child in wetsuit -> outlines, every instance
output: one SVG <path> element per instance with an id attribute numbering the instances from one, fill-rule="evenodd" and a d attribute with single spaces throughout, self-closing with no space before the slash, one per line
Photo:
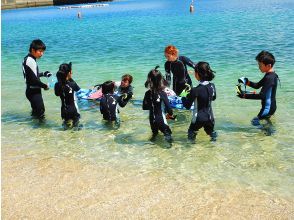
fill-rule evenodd
<path id="1" fill-rule="evenodd" d="M 182 92 L 181 97 L 182 95 L 182 101 L 185 108 L 189 109 L 194 102 L 194 108 L 192 116 L 192 120 L 190 126 L 188 130 L 188 140 L 195 141 L 196 136 L 199 129 L 203 127 L 206 133 L 210 136 L 212 141 L 215 141 L 217 135 L 214 130 L 214 126 L 215 122 L 211 104 L 216 98 L 216 90 L 214 84 L 209 82 L 214 78 L 214 71 L 212 70 L 207 62 L 199 62 L 195 67 L 195 78 L 199 81 L 199 85 L 191 89 L 190 93 L 185 92 L 187 91 Z"/>
<path id="2" fill-rule="evenodd" d="M 80 88 L 77 84 L 72 78 L 72 63 L 70 62 L 69 64 L 65 63 L 60 65 L 59 69 L 56 75 L 58 81 L 55 85 L 54 89 L 55 91 L 55 95 L 60 97 L 61 101 L 61 116 L 64 121 L 63 124 L 65 130 L 72 127 L 77 127 L 79 123 L 80 116 L 78 106 L 76 102 L 76 98 L 75 93 L 76 92 L 80 90 Z"/>
<path id="3" fill-rule="evenodd" d="M 276 109 L 276 93 L 278 81 L 278 76 L 275 72 L 273 67 L 275 63 L 275 57 L 270 52 L 266 51 L 261 51 L 256 57 L 256 61 L 258 62 L 259 68 L 262 73 L 265 73 L 264 77 L 257 83 L 250 81 L 245 77 L 241 80 L 244 84 L 250 87 L 257 89 L 261 88 L 259 94 L 251 93 L 247 93 L 240 91 L 238 93 L 238 97 L 246 99 L 256 99 L 261 100 L 261 104 L 262 106 L 260 111 L 256 117 L 252 119 L 251 123 L 254 125 L 260 125 L 259 120 L 264 119 L 268 119 L 275 113 Z"/>
<path id="4" fill-rule="evenodd" d="M 32 111 L 31 115 L 36 118 L 43 119 L 45 112 L 45 108 L 42 96 L 41 89 L 49 90 L 49 85 L 45 84 L 40 81 L 40 77 L 44 76 L 49 78 L 52 74 L 48 71 L 43 72 L 39 72 L 39 69 L 36 60 L 42 57 L 46 48 L 45 44 L 39 39 L 36 39 L 30 44 L 29 53 L 24 59 L 22 65 L 23 74 L 26 84 L 26 96 L 29 101 L 31 105 Z"/>
<path id="5" fill-rule="evenodd" d="M 143 110 L 149 110 L 149 119 L 151 128 L 153 135 L 153 139 L 157 135 L 159 130 L 164 134 L 165 138 L 168 142 L 172 141 L 171 133 L 172 134 L 171 130 L 167 123 L 166 118 L 164 111 L 168 112 L 168 118 L 174 118 L 172 109 L 168 100 L 167 94 L 164 91 L 165 86 L 164 85 L 164 79 L 160 71 L 156 69 L 160 66 L 155 67 L 157 68 L 151 70 L 148 74 L 147 80 L 145 83 L 145 87 L 149 89 L 145 94 L 143 101 Z"/>
<path id="6" fill-rule="evenodd" d="M 117 86 L 117 91 L 119 95 L 123 95 L 124 96 L 124 100 L 127 102 L 132 98 L 133 94 L 133 88 L 131 84 L 133 80 L 133 77 L 129 74 L 124 74 L 121 79 L 121 81 L 118 87 Z"/>
<path id="7" fill-rule="evenodd" d="M 100 101 L 100 111 L 103 116 L 103 119 L 109 121 L 114 121 L 119 124 L 119 111 L 118 106 L 123 107 L 127 104 L 128 100 L 126 96 L 122 95 L 121 96 L 117 95 L 114 94 L 115 83 L 112 81 L 107 81 L 102 84 L 102 90 L 103 96 Z"/>

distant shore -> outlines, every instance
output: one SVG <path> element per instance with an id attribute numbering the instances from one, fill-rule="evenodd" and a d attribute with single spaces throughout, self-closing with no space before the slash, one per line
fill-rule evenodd
<path id="1" fill-rule="evenodd" d="M 80 4 L 103 2 L 109 2 L 114 0 L 2 0 L 1 5 L 1 10 L 12 9 L 22 8 L 33 7 L 47 6 L 58 5 Z"/>

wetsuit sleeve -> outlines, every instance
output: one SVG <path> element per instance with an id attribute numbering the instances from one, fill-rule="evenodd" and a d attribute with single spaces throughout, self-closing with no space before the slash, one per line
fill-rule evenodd
<path id="1" fill-rule="evenodd" d="M 195 64 L 192 60 L 185 56 L 180 56 L 179 59 L 186 65 L 191 66 L 189 67 L 194 68 L 195 66 Z"/>
<path id="2" fill-rule="evenodd" d="M 268 78 L 263 78 L 258 84 L 262 85 L 262 88 L 259 94 L 245 94 L 244 98 L 247 99 L 262 99 L 262 100 L 266 99 L 266 95 L 270 90 L 271 92 L 273 85 L 274 87 L 274 81 L 272 79 Z"/>
<path id="3" fill-rule="evenodd" d="M 170 73 L 171 72 L 170 65 L 169 66 L 170 62 L 168 61 L 166 61 L 165 64 L 165 71 L 166 73 Z"/>
<path id="4" fill-rule="evenodd" d="M 100 101 L 100 113 L 103 114 L 104 112 L 103 105 L 104 107 L 104 103 L 105 101 L 103 97 Z"/>
<path id="5" fill-rule="evenodd" d="M 127 104 L 128 103 L 128 99 L 123 99 L 123 96 L 115 96 L 116 99 L 120 107 L 125 107 Z"/>
<path id="6" fill-rule="evenodd" d="M 150 96 L 150 91 L 147 91 L 144 96 L 142 108 L 144 109 L 142 110 L 150 110 L 151 109 Z"/>
<path id="7" fill-rule="evenodd" d="M 190 109 L 193 103 L 198 95 L 197 93 L 197 89 L 196 88 L 192 88 L 191 92 L 186 96 L 188 97 L 182 97 L 182 101 L 183 105 L 186 109 Z"/>
<path id="8" fill-rule="evenodd" d="M 80 90 L 81 89 L 76 82 L 75 84 L 74 82 L 73 90 L 76 92 Z"/>
<path id="9" fill-rule="evenodd" d="M 264 85 L 264 83 L 265 77 L 261 79 L 258 83 L 254 83 L 254 82 L 248 80 L 247 84 L 250 88 L 251 87 L 255 89 L 258 89 Z"/>
<path id="10" fill-rule="evenodd" d="M 42 83 L 38 77 L 38 70 L 36 61 L 29 57 L 26 61 L 25 73 L 27 84 L 30 86 L 35 86 L 39 87 L 44 88 L 44 89 L 48 87 L 46 84 Z"/>
<path id="11" fill-rule="evenodd" d="M 170 61 L 166 61 L 168 62 L 165 62 L 165 70 L 166 74 L 165 75 L 165 79 L 169 86 L 171 85 L 171 68 Z"/>
<path id="12" fill-rule="evenodd" d="M 55 84 L 54 88 L 55 94 L 56 96 L 60 96 L 62 93 L 62 88 L 59 82 L 58 82 L 56 83 Z"/>
<path id="13" fill-rule="evenodd" d="M 212 83 L 211 82 L 213 92 L 212 96 L 212 100 L 213 102 L 216 98 L 216 89 L 214 84 Z"/>
<path id="14" fill-rule="evenodd" d="M 127 92 L 127 98 L 125 100 L 127 103 L 133 96 L 133 87 L 130 85 Z"/>
<path id="15" fill-rule="evenodd" d="M 76 82 L 72 79 L 68 80 L 70 81 L 70 85 L 72 89 L 76 92 L 80 90 L 81 89 Z"/>
<path id="16" fill-rule="evenodd" d="M 173 115 L 173 112 L 171 107 L 166 93 L 162 91 L 160 94 L 161 97 L 164 103 L 166 112 L 170 115 Z"/>

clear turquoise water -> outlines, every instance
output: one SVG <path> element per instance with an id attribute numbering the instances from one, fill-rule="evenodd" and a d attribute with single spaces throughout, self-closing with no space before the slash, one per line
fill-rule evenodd
<path id="1" fill-rule="evenodd" d="M 178 0 L 160 1 L 146 0 L 112 1 L 108 7 L 76 10 L 60 10 L 56 7 L 45 7 L 2 11 L 1 97 L 2 119 L 2 158 L 16 160 L 25 157 L 37 157 L 45 154 L 60 158 L 73 158 L 113 167 L 120 167 L 138 173 L 151 173 L 159 171 L 175 179 L 190 178 L 206 185 L 213 184 L 219 187 L 228 187 L 232 184 L 258 191 L 293 197 L 293 123 L 294 107 L 293 103 L 294 35 L 294 2 L 289 0 L 270 0 L 266 3 L 262 0 L 235 1 L 213 0 L 196 2 L 194 15 L 188 12 L 189 3 Z M 208 61 L 216 72 L 217 99 L 213 106 L 216 118 L 216 126 L 219 136 L 217 143 L 210 143 L 207 136 L 200 131 L 196 145 L 189 145 L 186 140 L 186 132 L 191 119 L 190 112 L 177 112 L 179 120 L 170 123 L 175 141 L 171 149 L 167 149 L 162 136 L 154 143 L 149 142 L 150 132 L 148 113 L 135 106 L 129 105 L 121 111 L 122 124 L 119 130 L 111 130 L 102 121 L 98 106 L 94 103 L 81 103 L 82 122 L 84 129 L 78 132 L 62 131 L 60 115 L 60 100 L 54 95 L 53 91 L 43 92 L 46 108 L 47 123 L 42 126 L 29 117 L 30 106 L 24 95 L 25 88 L 21 70 L 22 59 L 27 53 L 30 41 L 38 37 L 46 43 L 47 49 L 39 64 L 40 69 L 55 72 L 61 63 L 72 61 L 75 79 L 82 88 L 89 88 L 95 84 L 109 79 L 118 80 L 123 73 L 131 73 L 134 77 L 135 94 L 138 99 L 143 97 L 145 90 L 143 84 L 149 70 L 159 63 L 163 72 L 164 61 L 163 50 L 167 44 L 175 44 L 180 50 L 180 54 L 188 56 L 196 62 L 202 60 Z M 258 52 L 265 49 L 272 52 L 277 60 L 275 67 L 281 81 L 282 87 L 278 89 L 277 97 L 278 109 L 274 118 L 275 136 L 265 136 L 262 131 L 251 126 L 250 121 L 260 110 L 260 101 L 242 100 L 235 97 L 235 85 L 238 78 L 245 75 L 253 81 L 258 81 L 262 76 L 258 69 L 254 58 Z M 20 152 L 15 157 L 7 157 L 10 151 Z M 82 20 L 76 17 L 78 11 L 82 12 Z"/>

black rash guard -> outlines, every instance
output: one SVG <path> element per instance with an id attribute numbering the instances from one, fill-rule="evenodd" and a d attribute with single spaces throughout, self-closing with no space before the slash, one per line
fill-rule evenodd
<path id="1" fill-rule="evenodd" d="M 185 85 L 186 83 L 190 85 L 192 88 L 192 81 L 188 73 L 187 66 L 187 65 L 193 68 L 195 67 L 195 64 L 188 58 L 184 56 L 179 56 L 177 60 L 175 61 L 166 61 L 165 66 L 166 75 L 166 79 L 169 83 L 170 85 L 171 81 L 171 75 L 172 73 L 173 81 L 173 89 L 177 95 L 181 95 L 179 94 L 185 89 Z"/>
<path id="2" fill-rule="evenodd" d="M 120 107 L 124 107 L 127 103 L 127 100 L 123 99 L 122 96 L 118 96 L 113 94 L 104 94 L 100 101 L 100 111 L 103 116 L 103 119 L 109 121 L 117 121 L 119 118 L 119 113 L 118 104 Z"/>
<path id="3" fill-rule="evenodd" d="M 207 82 L 209 81 L 203 81 L 196 87 L 192 88 L 190 93 L 185 97 L 182 98 L 182 101 L 185 108 L 190 109 L 191 106 L 194 102 L 194 108 L 190 128 L 195 128 L 192 130 L 199 130 L 203 126 L 206 132 L 206 133 L 210 135 L 212 133 L 214 125 L 214 117 L 211 105 L 211 102 L 215 100 L 216 98 L 216 92 L 215 85 L 212 83 Z"/>
<path id="4" fill-rule="evenodd" d="M 261 119 L 268 118 L 275 113 L 277 107 L 276 104 L 276 93 L 278 81 L 278 75 L 274 72 L 269 72 L 264 75 L 264 77 L 257 83 L 253 83 L 255 82 L 248 81 L 247 85 L 253 88 L 258 89 L 262 86 L 260 93 L 258 94 L 245 94 L 244 98 L 247 99 L 257 99 L 261 100 L 261 103 L 262 107 L 258 115 L 258 118 Z"/>
<path id="5" fill-rule="evenodd" d="M 80 90 L 80 88 L 77 84 L 73 79 L 69 79 L 63 86 L 61 82 L 57 82 L 54 87 L 55 93 L 56 96 L 60 96 L 61 102 L 61 115 L 62 119 L 66 120 L 66 121 L 71 119 L 74 120 L 78 120 L 80 117 L 79 111 L 76 98 L 75 93 L 76 92 Z"/>
<path id="6" fill-rule="evenodd" d="M 164 112 L 165 110 L 169 115 L 173 115 L 173 112 L 171 107 L 167 96 L 165 92 L 163 91 L 158 92 L 154 92 L 150 90 L 147 90 L 145 94 L 143 101 L 143 110 L 149 110 L 149 119 L 152 131 L 155 134 L 157 134 L 159 129 L 163 134 L 167 135 L 172 133 L 167 123 L 166 118 Z"/>

